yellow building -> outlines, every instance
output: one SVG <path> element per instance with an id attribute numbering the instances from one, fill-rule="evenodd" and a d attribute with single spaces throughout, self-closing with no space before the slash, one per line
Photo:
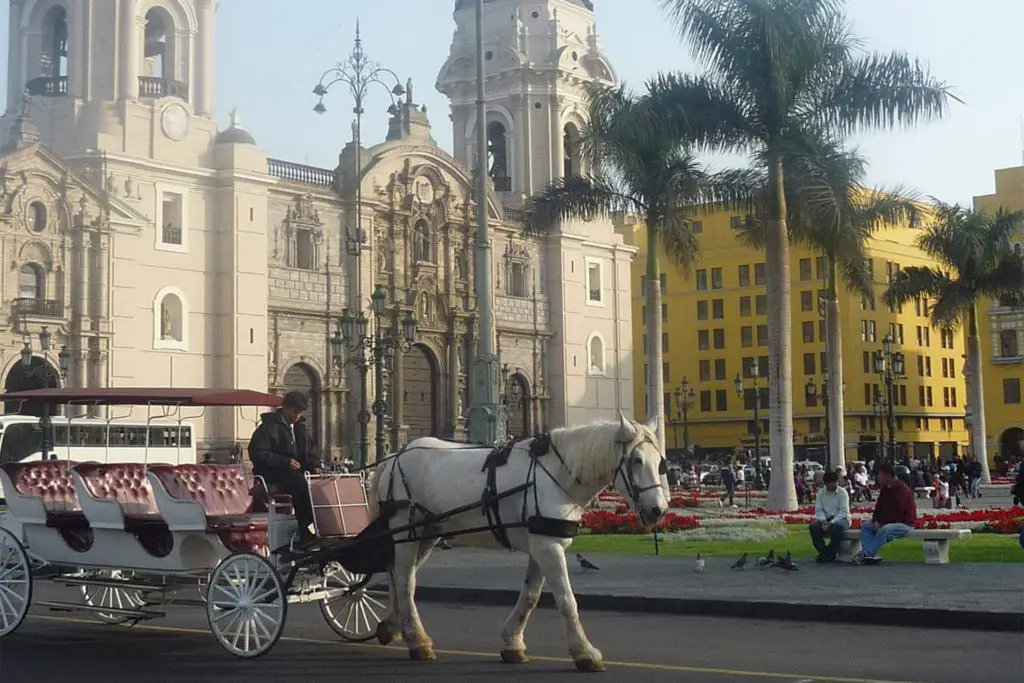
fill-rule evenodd
<path id="1" fill-rule="evenodd" d="M 747 390 L 753 388 L 752 365 L 760 363 L 761 455 L 767 455 L 768 413 L 768 337 L 764 253 L 745 246 L 737 238 L 742 218 L 726 212 L 698 216 L 699 261 L 688 278 L 667 262 L 663 267 L 664 368 L 667 448 L 678 454 L 684 446 L 683 421 L 674 394 L 685 378 L 694 391 L 694 406 L 688 410 L 688 432 L 699 457 L 711 457 L 754 445 L 753 395 L 738 396 L 735 379 L 739 373 Z M 930 262 L 913 244 L 918 231 L 903 227 L 878 231 L 869 248 L 877 285 L 873 301 L 841 289 L 839 302 L 842 328 L 846 444 L 845 461 L 864 460 L 876 453 L 884 420 L 877 416 L 876 397 L 885 390 L 880 377 L 874 373 L 872 359 L 888 333 L 896 340 L 894 349 L 905 352 L 905 379 L 899 384 L 896 410 L 896 442 L 922 458 L 929 455 L 945 457 L 962 452 L 967 440 L 964 421 L 966 393 L 963 375 L 963 336 L 930 328 L 926 304 L 909 303 L 900 311 L 890 311 L 880 301 L 888 277 L 902 267 Z M 825 461 L 825 409 L 821 399 L 825 351 L 825 322 L 817 304 L 826 287 L 823 258 L 805 249 L 794 247 L 791 253 L 795 458 Z M 619 217 L 620 228 L 640 250 L 632 269 L 635 364 L 634 377 L 646 378 L 645 269 L 646 232 L 630 217 Z M 642 380 L 634 387 L 637 411 L 646 417 L 646 392 Z M 808 395 L 808 381 L 817 384 L 817 396 Z"/>
<path id="2" fill-rule="evenodd" d="M 1024 378 L 1024 355 L 1021 351 L 1024 332 L 1024 311 L 1003 306 L 989 300 L 979 304 L 979 331 L 984 371 L 983 380 L 986 426 L 986 450 L 991 464 L 995 464 L 995 456 L 1000 455 L 1017 458 L 1022 456 L 1021 441 L 1024 437 L 1024 415 L 1021 385 Z M 1024 209 L 1024 166 L 995 170 L 995 193 L 974 198 L 975 210 L 993 214 L 1001 207 L 1011 210 Z"/>

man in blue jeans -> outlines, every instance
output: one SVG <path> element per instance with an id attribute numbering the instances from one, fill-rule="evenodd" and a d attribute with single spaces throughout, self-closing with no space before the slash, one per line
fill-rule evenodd
<path id="1" fill-rule="evenodd" d="M 880 463 L 877 469 L 877 480 L 880 490 L 872 520 L 861 527 L 861 536 L 862 550 L 852 560 L 857 564 L 878 564 L 882 561 L 876 554 L 887 543 L 905 536 L 914 528 L 917 518 L 916 503 L 912 489 L 896 477 L 894 469 L 889 462 Z"/>
<path id="2" fill-rule="evenodd" d="M 810 525 L 809 530 L 813 545 L 818 552 L 817 562 L 835 562 L 843 536 L 850 526 L 851 522 L 849 495 L 845 489 L 838 487 L 838 472 L 831 470 L 824 473 L 824 488 L 818 491 L 815 506 L 815 519 Z M 826 537 L 830 542 L 825 543 Z"/>

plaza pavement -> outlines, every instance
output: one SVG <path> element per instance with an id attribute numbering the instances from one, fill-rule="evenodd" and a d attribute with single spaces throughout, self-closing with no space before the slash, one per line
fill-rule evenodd
<path id="1" fill-rule="evenodd" d="M 799 571 L 787 572 L 778 568 L 729 570 L 735 558 L 707 557 L 704 572 L 694 573 L 694 558 L 587 554 L 586 558 L 601 568 L 597 571 L 581 569 L 571 547 L 569 554 L 570 579 L 581 610 L 595 610 L 877 624 L 899 626 L 1013 632 L 1024 632 L 1024 565 L 1011 563 L 926 565 L 914 563 L 887 563 L 876 567 L 798 562 Z M 419 600 L 513 606 L 525 576 L 526 556 L 518 553 L 456 548 L 448 551 L 436 550 L 418 574 L 417 595 Z M 541 605 L 554 604 L 546 586 Z"/>

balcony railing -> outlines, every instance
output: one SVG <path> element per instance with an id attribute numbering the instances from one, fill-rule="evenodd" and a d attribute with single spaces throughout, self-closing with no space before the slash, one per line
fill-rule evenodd
<path id="1" fill-rule="evenodd" d="M 505 208 L 504 210 L 505 222 L 514 224 L 525 225 L 526 221 L 526 212 L 521 209 Z"/>
<path id="2" fill-rule="evenodd" d="M 320 187 L 333 187 L 335 180 L 335 172 L 332 170 L 299 164 L 277 159 L 268 159 L 268 173 L 272 176 L 291 182 Z"/>
<path id="3" fill-rule="evenodd" d="M 175 226 L 172 224 L 168 224 L 162 228 L 162 240 L 163 244 L 182 245 L 182 231 L 180 227 Z"/>
<path id="4" fill-rule="evenodd" d="M 68 76 L 50 77 L 36 77 L 26 83 L 26 90 L 30 96 L 57 97 L 63 97 L 68 95 Z"/>
<path id="5" fill-rule="evenodd" d="M 156 99 L 166 97 L 176 97 L 188 100 L 188 86 L 180 81 L 155 77 L 139 77 L 139 97 L 146 99 Z"/>
<path id="6" fill-rule="evenodd" d="M 14 301 L 14 313 L 20 317 L 53 318 L 64 318 L 63 302 L 57 300 L 52 300 L 32 298 L 16 298 Z"/>

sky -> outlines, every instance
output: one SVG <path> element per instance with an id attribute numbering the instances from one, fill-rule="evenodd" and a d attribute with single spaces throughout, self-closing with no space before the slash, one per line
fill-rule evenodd
<path id="1" fill-rule="evenodd" d="M 415 101 L 426 106 L 438 144 L 450 151 L 452 136 L 447 99 L 434 88 L 437 74 L 447 57 L 454 29 L 453 0 L 221 0 L 217 23 L 216 115 L 223 128 L 228 125 L 230 110 L 237 108 L 242 124 L 270 156 L 333 169 L 338 154 L 351 135 L 352 102 L 344 88 L 332 91 L 325 100 L 328 112 L 319 117 L 312 109 L 318 99 L 311 92 L 323 73 L 351 53 L 357 17 L 369 58 L 413 81 Z M 916 129 L 866 135 L 853 140 L 870 161 L 868 182 L 872 185 L 904 185 L 946 201 L 969 203 L 974 195 L 993 192 L 993 170 L 1022 164 L 1024 97 L 1020 74 L 1024 51 L 1019 28 L 1024 25 L 1024 2 L 1018 0 L 847 0 L 847 13 L 868 50 L 909 52 L 928 62 L 935 76 L 951 85 L 965 104 L 955 104 L 946 120 L 925 124 Z M 598 32 L 620 80 L 637 89 L 657 71 L 694 71 L 698 69 L 656 0 L 595 0 Z M 369 95 L 364 120 L 364 146 L 384 139 L 389 99 L 381 88 Z M 6 27 L 7 3 L 1 3 L 0 26 Z M 7 55 L 5 30 L 0 55 Z"/>

